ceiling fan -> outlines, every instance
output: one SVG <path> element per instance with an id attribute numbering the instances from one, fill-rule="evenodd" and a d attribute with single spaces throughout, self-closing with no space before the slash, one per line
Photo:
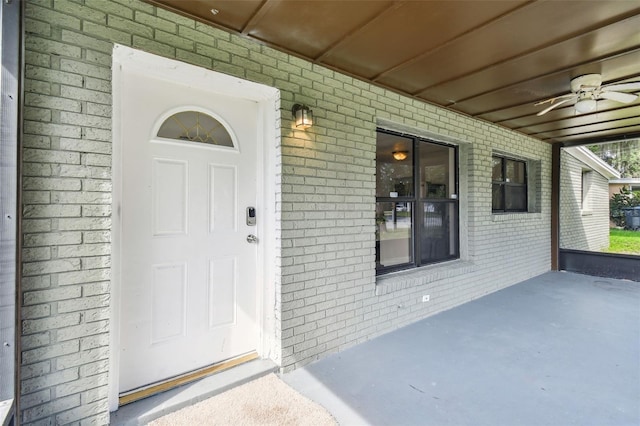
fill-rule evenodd
<path id="1" fill-rule="evenodd" d="M 605 99 L 623 103 L 630 103 L 638 98 L 638 94 L 626 93 L 622 92 L 640 90 L 640 81 L 634 82 L 611 84 L 602 86 L 602 76 L 599 74 L 586 74 L 572 79 L 570 84 L 572 93 L 551 98 L 534 104 L 536 107 L 550 102 L 550 106 L 539 112 L 535 115 L 540 116 L 564 104 L 571 102 L 575 102 L 574 106 L 577 113 L 586 113 L 595 111 L 597 104 L 597 100 Z"/>

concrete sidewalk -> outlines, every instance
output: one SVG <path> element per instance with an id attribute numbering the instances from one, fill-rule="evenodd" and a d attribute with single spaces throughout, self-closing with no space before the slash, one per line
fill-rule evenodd
<path id="1" fill-rule="evenodd" d="M 324 359 L 281 377 L 291 386 L 328 409 L 342 425 L 366 424 L 379 425 L 510 425 L 640 425 L 640 283 L 558 272 L 550 272 L 403 328 Z"/>

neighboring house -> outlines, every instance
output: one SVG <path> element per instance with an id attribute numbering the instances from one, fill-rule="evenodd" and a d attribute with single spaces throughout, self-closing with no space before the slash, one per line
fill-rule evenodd
<path id="1" fill-rule="evenodd" d="M 120 392 L 252 350 L 288 371 L 415 321 L 551 270 L 551 145 L 501 127 L 409 98 L 136 0 L 75 2 L 31 1 L 26 3 L 22 186 L 21 373 L 21 421 L 27 424 L 107 424 Z M 310 105 L 314 115 L 313 128 L 296 129 L 291 110 L 295 103 Z M 420 157 L 420 170 L 393 153 Z M 600 218 L 599 203 L 591 216 Z M 384 171 L 387 181 L 375 180 Z"/>
<path id="2" fill-rule="evenodd" d="M 640 191 L 640 178 L 614 178 L 609 181 L 609 198 L 616 194 L 619 194 L 621 189 L 625 189 L 631 191 Z"/>
<path id="3" fill-rule="evenodd" d="M 560 215 L 560 247 L 564 249 L 591 251 L 599 251 L 609 246 L 609 196 L 608 187 L 610 179 L 617 179 L 620 175 L 618 171 L 613 168 L 588 149 L 584 147 L 572 147 L 563 149 L 561 160 Z"/>

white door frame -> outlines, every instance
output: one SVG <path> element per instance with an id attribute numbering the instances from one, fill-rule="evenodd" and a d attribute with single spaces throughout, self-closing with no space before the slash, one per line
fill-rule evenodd
<path id="1" fill-rule="evenodd" d="M 118 409 L 120 329 L 121 259 L 122 226 L 120 212 L 122 197 L 122 148 L 123 138 L 121 126 L 122 79 L 124 70 L 136 70 L 155 77 L 172 81 L 181 78 L 191 85 L 224 95 L 255 101 L 259 106 L 257 152 L 258 184 L 257 191 L 258 205 L 263 205 L 258 248 L 256 293 L 259 336 L 257 351 L 262 358 L 272 358 L 276 349 L 275 318 L 275 241 L 276 237 L 275 196 L 276 177 L 275 173 L 276 149 L 279 121 L 278 117 L 280 94 L 278 89 L 245 80 L 116 44 L 113 49 L 112 86 L 113 105 L 112 196 L 112 264 L 110 316 L 109 410 L 114 411 Z"/>

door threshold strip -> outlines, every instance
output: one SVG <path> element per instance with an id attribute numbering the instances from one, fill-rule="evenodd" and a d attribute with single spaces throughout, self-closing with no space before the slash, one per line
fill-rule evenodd
<path id="1" fill-rule="evenodd" d="M 243 363 L 251 361 L 258 358 L 257 352 L 252 352 L 239 356 L 235 358 L 229 359 L 216 364 L 169 379 L 165 381 L 120 394 L 119 399 L 119 405 L 120 407 L 125 405 L 171 389 L 179 386 L 193 382 L 205 377 L 231 368 Z"/>

